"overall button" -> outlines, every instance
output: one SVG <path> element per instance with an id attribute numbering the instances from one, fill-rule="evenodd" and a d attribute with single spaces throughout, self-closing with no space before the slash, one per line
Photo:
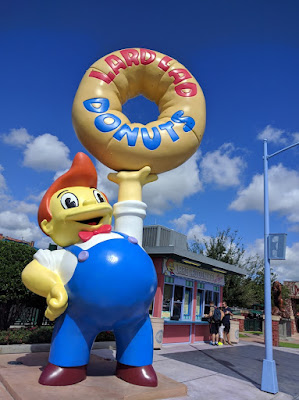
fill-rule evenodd
<path id="1" fill-rule="evenodd" d="M 79 262 L 83 262 L 87 260 L 89 257 L 89 252 L 87 251 L 81 251 L 78 256 L 78 260 Z"/>
<path id="2" fill-rule="evenodd" d="M 129 236 L 128 239 L 129 242 L 134 244 L 138 244 L 138 241 L 135 237 Z"/>

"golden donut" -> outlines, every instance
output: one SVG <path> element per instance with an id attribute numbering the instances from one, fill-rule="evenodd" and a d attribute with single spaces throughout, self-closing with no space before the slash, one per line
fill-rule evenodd
<path id="1" fill-rule="evenodd" d="M 85 148 L 100 161 L 107 166 L 117 171 L 126 170 L 138 170 L 147 165 L 151 167 L 153 173 L 160 173 L 177 167 L 187 160 L 198 149 L 204 132 L 206 115 L 204 94 L 196 80 L 186 68 L 176 60 L 161 53 L 152 50 L 136 48 L 131 48 L 114 52 L 96 61 L 85 73 L 75 96 L 72 112 L 73 125 L 79 139 Z M 129 99 L 141 94 L 158 105 L 160 114 L 157 120 L 144 125 L 140 123 L 131 123 L 127 117 L 122 113 L 122 105 Z"/>

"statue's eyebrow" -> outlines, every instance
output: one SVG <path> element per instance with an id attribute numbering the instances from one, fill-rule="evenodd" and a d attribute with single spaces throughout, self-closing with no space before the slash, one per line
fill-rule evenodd
<path id="1" fill-rule="evenodd" d="M 57 195 L 57 198 L 59 198 L 59 196 L 63 193 L 68 191 L 66 190 L 65 190 L 61 192 Z"/>

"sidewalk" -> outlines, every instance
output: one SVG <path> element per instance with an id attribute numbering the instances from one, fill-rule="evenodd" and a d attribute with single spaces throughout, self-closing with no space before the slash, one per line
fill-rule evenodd
<path id="1" fill-rule="evenodd" d="M 264 344 L 264 335 L 254 334 L 253 334 L 246 332 L 240 332 L 240 334 L 246 334 L 246 337 L 242 337 L 241 339 L 242 341 L 258 343 Z M 290 337 L 288 337 L 280 340 L 283 342 L 287 342 L 297 344 L 299 344 L 299 333 L 297 332 Z"/>
<path id="2" fill-rule="evenodd" d="M 274 357 L 276 361 L 279 388 L 280 392 L 275 395 L 260 391 L 261 374 L 264 355 L 264 345 L 242 340 L 239 345 L 231 346 L 214 347 L 207 344 L 185 345 L 174 345 L 164 346 L 162 350 L 154 351 L 154 367 L 159 375 L 160 382 L 158 388 L 164 388 L 163 397 L 155 397 L 158 392 L 153 388 L 142 388 L 122 382 L 113 376 L 115 365 L 114 357 L 115 351 L 111 348 L 92 350 L 91 364 L 86 381 L 70 387 L 48 387 L 40 386 L 37 382 L 41 366 L 47 361 L 47 353 L 11 354 L 0 354 L 0 400 L 27 400 L 27 398 L 46 400 L 54 397 L 58 399 L 77 400 L 88 398 L 88 400 L 116 400 L 120 399 L 133 400 L 141 400 L 165 398 L 169 400 L 217 400 L 221 399 L 238 400 L 284 400 L 299 399 L 299 349 L 274 348 Z M 178 382 L 177 390 L 168 397 L 166 388 L 173 388 L 174 381 Z M 8 364 L 11 361 L 24 364 Z M 185 384 L 188 390 L 188 395 L 185 394 Z"/>

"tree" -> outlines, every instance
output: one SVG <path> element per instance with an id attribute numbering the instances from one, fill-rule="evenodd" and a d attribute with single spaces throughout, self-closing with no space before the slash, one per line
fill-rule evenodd
<path id="1" fill-rule="evenodd" d="M 246 307 L 250 307 L 254 304 L 264 304 L 264 261 L 257 255 L 250 257 L 245 257 L 245 250 L 237 231 L 233 231 L 229 228 L 220 232 L 218 229 L 216 236 L 212 236 L 209 240 L 204 240 L 202 245 L 197 242 L 191 243 L 190 250 L 202 254 L 206 256 L 232 265 L 235 265 L 243 269 L 246 276 L 242 276 L 231 273 L 225 274 L 225 285 L 223 289 L 223 297 L 231 306 Z M 276 280 L 276 276 L 271 270 L 271 277 L 272 283 Z"/>
<path id="2" fill-rule="evenodd" d="M 0 243 L 0 330 L 8 329 L 26 306 L 34 306 L 38 308 L 42 307 L 43 300 L 29 291 L 23 284 L 21 280 L 21 272 L 28 263 L 32 261 L 36 249 L 24 244 L 2 240 Z"/>

